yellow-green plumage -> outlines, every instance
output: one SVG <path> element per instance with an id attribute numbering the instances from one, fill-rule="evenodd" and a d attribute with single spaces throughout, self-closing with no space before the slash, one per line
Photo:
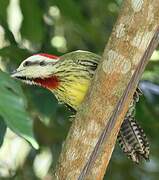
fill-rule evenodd
<path id="1" fill-rule="evenodd" d="M 77 110 L 83 100 L 86 93 L 91 82 L 91 80 L 94 74 L 101 57 L 93 53 L 84 51 L 78 51 L 77 55 L 77 50 L 76 52 L 72 52 L 61 56 L 59 62 L 55 65 L 56 67 L 57 72 L 53 73 L 58 77 L 59 77 L 60 82 L 60 86 L 57 88 L 52 90 L 56 97 L 61 101 L 67 104 L 73 108 L 73 109 Z"/>
<path id="2" fill-rule="evenodd" d="M 85 51 L 76 51 L 64 55 L 60 57 L 60 59 L 56 65 L 57 72 L 55 73 L 59 78 L 61 82 L 59 88 L 52 90 L 56 97 L 61 101 L 67 104 L 73 108 L 73 109 L 77 110 L 83 100 L 86 93 L 90 85 L 91 80 L 100 61 L 101 57 L 93 53 Z M 149 145 L 146 137 L 143 131 L 139 125 L 135 123 L 134 114 L 134 110 L 136 102 L 136 96 L 138 96 L 138 92 L 136 92 L 134 97 L 133 104 L 133 108 L 131 104 L 129 111 L 128 111 L 118 137 L 120 146 L 123 150 L 133 161 L 138 163 L 143 156 L 147 160 L 149 156 Z"/>
<path id="3" fill-rule="evenodd" d="M 45 54 L 39 55 L 34 55 L 30 57 L 23 61 L 13 76 L 25 82 L 30 84 L 34 84 L 42 86 L 52 91 L 58 100 L 69 105 L 75 110 L 80 106 L 89 87 L 92 79 L 101 57 L 93 53 L 86 51 L 73 51 L 75 52 L 68 53 L 58 58 L 54 58 L 55 56 L 49 56 Z M 143 157 L 146 161 L 149 157 L 149 145 L 146 136 L 141 128 L 136 122 L 134 118 L 134 111 L 135 105 L 138 100 L 139 93 L 137 90 L 133 99 L 128 111 L 126 115 L 118 136 L 119 143 L 122 149 L 133 161 L 138 163 Z"/>

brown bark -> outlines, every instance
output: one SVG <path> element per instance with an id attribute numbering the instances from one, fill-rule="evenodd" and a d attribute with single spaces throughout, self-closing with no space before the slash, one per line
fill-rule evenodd
<path id="1" fill-rule="evenodd" d="M 90 156 L 103 130 L 106 126 L 113 113 L 114 109 L 122 96 L 124 91 L 132 77 L 132 76 L 138 67 L 143 55 L 156 31 L 157 27 L 159 24 L 159 0 L 125 0 L 121 9 L 121 11 L 110 38 L 103 55 L 103 59 L 99 65 L 91 87 L 86 97 L 84 102 L 78 112 L 75 120 L 70 130 L 62 151 L 55 175 L 56 179 L 65 180 L 65 179 L 72 180 L 78 179 Z M 114 127 L 106 141 L 100 149 L 97 159 L 96 159 L 90 172 L 86 179 L 94 180 L 101 180 L 103 177 L 111 156 L 119 129 L 129 105 L 131 99 L 137 85 L 134 85 L 131 90 L 125 103 L 122 111 L 118 117 Z"/>

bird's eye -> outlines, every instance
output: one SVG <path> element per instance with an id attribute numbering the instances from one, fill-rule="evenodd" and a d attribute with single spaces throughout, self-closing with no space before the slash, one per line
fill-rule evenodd
<path id="1" fill-rule="evenodd" d="M 47 64 L 43 61 L 41 61 L 39 65 L 41 66 L 45 66 Z"/>
<path id="2" fill-rule="evenodd" d="M 27 66 L 31 65 L 31 62 L 29 61 L 25 61 L 23 65 L 24 67 Z"/>

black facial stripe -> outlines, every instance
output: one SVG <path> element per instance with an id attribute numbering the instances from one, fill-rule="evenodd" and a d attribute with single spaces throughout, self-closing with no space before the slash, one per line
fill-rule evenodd
<path id="1" fill-rule="evenodd" d="M 55 63 L 54 62 L 50 62 L 40 61 L 42 62 L 36 61 L 33 62 L 29 61 L 25 61 L 23 65 L 23 67 L 36 65 L 45 66 L 50 64 L 54 65 Z"/>
<path id="2" fill-rule="evenodd" d="M 23 67 L 29 66 L 33 63 L 29 61 L 25 61 L 23 65 Z"/>
<path id="3" fill-rule="evenodd" d="M 39 65 L 39 61 L 33 61 L 35 62 L 29 61 L 25 61 L 23 65 L 23 67 L 36 65 Z"/>
<path id="4" fill-rule="evenodd" d="M 14 78 L 22 80 L 28 80 L 32 81 L 32 79 L 30 78 L 28 78 L 24 76 L 17 76 Z"/>
<path id="5" fill-rule="evenodd" d="M 44 61 L 41 61 L 39 65 L 42 66 L 46 66 L 48 64 Z"/>

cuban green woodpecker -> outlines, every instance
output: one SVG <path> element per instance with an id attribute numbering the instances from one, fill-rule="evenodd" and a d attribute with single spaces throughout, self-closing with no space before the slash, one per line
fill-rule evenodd
<path id="1" fill-rule="evenodd" d="M 42 53 L 33 55 L 23 61 L 17 69 L 12 75 L 12 77 L 16 78 L 28 84 L 41 86 L 50 90 L 60 102 L 62 102 L 72 107 L 76 112 L 79 107 L 90 85 L 93 76 L 102 57 L 96 54 L 86 51 L 77 50 L 79 51 L 70 52 L 59 57 L 52 55 Z M 134 162 L 139 163 L 142 158 L 149 160 L 149 144 L 145 135 L 145 134 L 141 128 L 136 122 L 134 116 L 135 109 L 135 105 L 139 98 L 140 92 L 138 88 L 135 93 L 132 101 L 123 123 L 120 130 L 118 137 L 119 144 L 122 149 Z"/>

